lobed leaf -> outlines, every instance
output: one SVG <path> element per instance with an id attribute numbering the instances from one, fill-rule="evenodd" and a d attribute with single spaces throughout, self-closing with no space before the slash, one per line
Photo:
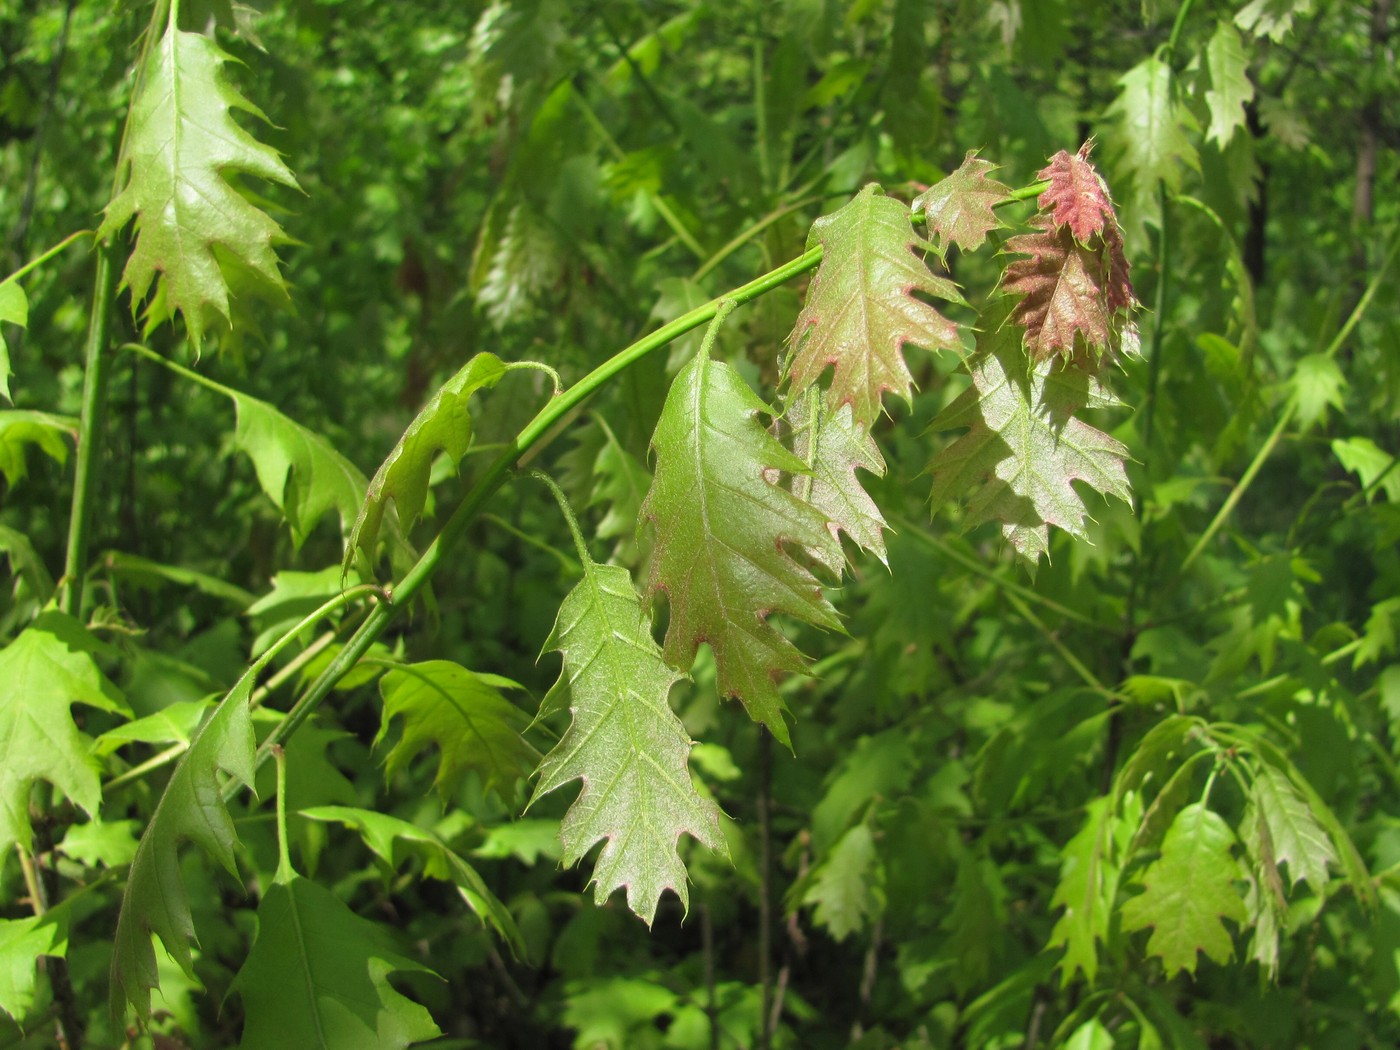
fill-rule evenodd
<path id="1" fill-rule="evenodd" d="M 97 813 L 101 800 L 100 767 L 92 753 L 92 740 L 76 726 L 70 708 L 76 703 L 107 711 L 131 714 L 123 694 L 103 675 L 94 658 L 104 647 L 68 614 L 53 610 L 43 613 L 0 652 L 0 850 L 17 844 L 26 851 L 31 849 L 30 789 L 40 779 L 53 785 L 89 815 Z"/>
<path id="2" fill-rule="evenodd" d="M 1205 95 L 1210 118 L 1206 139 L 1224 148 L 1238 130 L 1246 124 L 1246 107 L 1254 98 L 1254 88 L 1248 76 L 1248 59 L 1238 32 L 1229 21 L 1221 19 L 1206 48 L 1206 63 L 1212 85 Z"/>
<path id="3" fill-rule="evenodd" d="M 1195 122 L 1189 111 L 1178 105 L 1173 98 L 1173 77 L 1170 66 L 1154 55 L 1135 66 L 1117 82 L 1121 91 L 1108 110 L 1108 116 L 1114 120 L 1112 139 L 1140 198 L 1150 193 L 1160 180 L 1171 193 L 1181 189 L 1183 168 L 1199 171 L 1199 157 L 1186 132 L 1195 128 Z"/>
<path id="4" fill-rule="evenodd" d="M 1009 321 L 1025 328 L 1024 345 L 1033 358 L 1042 359 L 1057 355 L 1073 359 L 1079 346 L 1086 347 L 1095 359 L 1118 348 L 1121 341 L 1116 315 L 1135 303 L 1121 243 L 1112 215 L 1104 237 L 1094 233 L 1092 244 L 1079 241 L 1071 224 L 1060 225 L 1050 216 L 1042 214 L 1030 221 L 1038 232 L 1011 237 L 1006 251 L 1030 256 L 1007 265 L 1002 285 L 1004 292 L 1021 297 L 1010 312 Z M 1087 225 L 1082 209 L 1070 215 L 1071 221 Z"/>
<path id="5" fill-rule="evenodd" d="M 1118 821 L 1109 797 L 1100 797 L 1090 803 L 1084 824 L 1061 852 L 1060 876 L 1050 906 L 1065 909 L 1053 928 L 1047 948 L 1063 947 L 1065 952 L 1060 962 L 1062 985 L 1068 985 L 1079 970 L 1092 985 L 1098 969 L 1098 942 L 1107 942 L 1121 867 L 1113 848 L 1113 832 Z"/>
<path id="6" fill-rule="evenodd" d="M 158 272 L 161 276 L 158 298 L 170 315 L 182 312 L 191 342 L 197 352 L 210 321 L 219 317 L 230 324 L 233 284 L 286 295 L 273 244 L 285 238 L 280 227 L 228 178 L 246 173 L 295 189 L 297 182 L 275 150 L 259 142 L 232 119 L 233 111 L 243 111 L 265 121 L 267 117 L 228 82 L 223 66 L 234 60 L 206 36 L 177 30 L 172 24 L 152 50 L 133 105 L 120 170 L 125 185 L 107 206 L 98 237 L 106 239 L 137 218 L 137 243 L 122 275 L 135 304 L 144 301 Z"/>
<path id="7" fill-rule="evenodd" d="M 823 260 L 809 287 L 807 298 L 789 338 L 791 353 L 784 366 L 792 398 L 819 380 L 829 365 L 835 367 L 826 399 L 831 410 L 850 403 L 855 423 L 866 428 L 879 416 L 883 391 L 891 390 L 908 402 L 914 382 L 902 355 L 906 342 L 932 349 L 962 350 L 958 327 L 913 292 L 961 304 L 961 295 L 950 281 L 934 276 L 916 252 L 933 248 L 913 230 L 908 208 L 871 184 L 838 211 L 814 222 L 807 247 L 823 246 Z"/>
<path id="8" fill-rule="evenodd" d="M 756 417 L 767 409 L 729 365 L 712 361 L 702 351 L 675 377 L 651 442 L 656 454 L 655 476 L 641 512 L 655 529 L 655 548 L 646 595 L 648 601 L 665 591 L 670 609 L 664 652 L 668 664 L 688 669 L 701 642 L 708 642 L 715 656 L 720 694 L 741 697 L 752 718 L 766 725 L 784 744 L 789 739 L 774 678 L 779 672 L 800 672 L 805 664 L 793 644 L 766 620 L 773 613 L 785 613 L 820 627 L 839 629 L 839 621 L 815 578 L 783 548 L 791 543 L 816 551 L 830 542 L 823 514 L 767 479 L 770 472 L 803 473 L 807 466 L 767 433 Z"/>
<path id="9" fill-rule="evenodd" d="M 688 906 L 687 874 L 677 851 L 679 836 L 687 833 L 714 850 L 726 851 L 717 805 L 697 792 L 688 769 L 689 737 L 667 702 L 672 685 L 684 677 L 668 667 L 626 569 L 595 563 L 584 554 L 584 579 L 566 596 L 546 647 L 563 653 L 562 674 L 541 705 L 542 715 L 570 706 L 574 720 L 559 743 L 542 762 L 532 802 L 576 779 L 583 780 L 582 792 L 567 812 L 560 829 L 564 864 L 576 864 L 600 839 L 605 842 L 594 870 L 595 899 L 602 904 L 617 887 L 625 888 L 630 908 L 650 925 L 662 892 L 669 888 Z"/>
<path id="10" fill-rule="evenodd" d="M 962 251 L 972 251 L 981 247 L 990 232 L 1005 227 L 995 212 L 996 207 L 1010 199 L 1010 188 L 987 177 L 999 166 L 976 157 L 976 151 L 968 151 L 960 167 L 915 198 L 911 206 L 914 211 L 922 210 L 926 217 L 931 239 L 942 255 L 950 244 L 956 244 Z"/>
<path id="11" fill-rule="evenodd" d="M 1249 801 L 1258 813 L 1262 828 L 1266 830 L 1273 858 L 1278 863 L 1288 865 L 1291 885 L 1305 879 L 1314 893 L 1321 893 L 1329 880 L 1328 866 L 1337 862 L 1336 853 L 1308 805 L 1295 789 L 1287 776 L 1271 766 L 1263 765 L 1251 783 Z"/>
<path id="12" fill-rule="evenodd" d="M 1236 13 L 1235 22 L 1239 27 L 1257 36 L 1265 36 L 1276 42 L 1283 40 L 1291 30 L 1294 17 L 1311 13 L 1314 0 L 1251 0 Z"/>
<path id="13" fill-rule="evenodd" d="M 1049 210 L 1052 223 L 1058 226 L 1068 226 L 1076 241 L 1087 244 L 1094 235 L 1102 236 L 1117 226 L 1117 219 L 1106 184 L 1088 159 L 1092 146 L 1092 141 L 1085 143 L 1075 155 L 1062 150 L 1053 156 L 1049 164 L 1037 173 L 1037 180 L 1050 182 L 1050 186 L 1040 194 L 1037 202 L 1040 209 Z"/>
<path id="14" fill-rule="evenodd" d="M 379 680 L 383 704 L 380 727 L 375 743 L 383 741 L 394 718 L 403 718 L 403 733 L 387 755 L 385 775 L 391 780 L 401 767 L 422 750 L 436 744 L 440 755 L 434 784 L 444 801 L 451 796 L 468 770 L 479 772 L 485 790 L 497 790 L 503 798 L 511 797 L 515 782 L 531 767 L 539 755 L 520 734 L 530 719 L 504 696 L 500 690 L 522 688 L 518 683 L 496 675 L 477 674 L 447 659 L 397 666 Z"/>
<path id="15" fill-rule="evenodd" d="M 855 543 L 888 565 L 883 532 L 887 527 L 879 508 L 863 488 L 855 472 L 858 468 L 883 477 L 886 466 L 877 446 L 867 430 L 856 425 L 848 404 L 833 413 L 826 406 L 819 390 L 810 387 L 788 408 L 787 421 L 793 430 L 793 451 L 807 465 L 807 472 L 792 477 L 792 492 L 826 516 L 830 541 L 809 553 L 836 577 L 841 576 L 846 560 L 839 534 L 844 531 Z"/>
<path id="16" fill-rule="evenodd" d="M 974 385 L 945 409 L 933 423 L 934 430 L 965 426 L 970 430 L 935 455 L 929 469 L 933 480 L 931 500 L 935 508 L 950 499 L 970 496 L 965 524 L 968 529 L 989 520 L 1000 520 L 1004 536 L 1020 554 L 1033 562 L 1048 551 L 1050 524 L 1080 538 L 1088 538 L 1084 523 L 1087 511 L 1072 482 L 1083 481 L 1102 493 L 1132 500 L 1124 465 L 1129 450 L 1116 440 L 1073 417 L 1074 412 L 1089 406 L 1100 407 L 1116 402 L 1094 378 L 1046 359 L 1033 363 L 1028 373 L 1010 328 L 988 336 L 970 368 Z"/>
<path id="17" fill-rule="evenodd" d="M 1236 837 L 1222 818 L 1198 802 L 1182 809 L 1167 832 L 1160 857 L 1144 873 L 1145 892 L 1127 901 L 1121 911 L 1123 926 L 1127 932 L 1153 928 L 1147 947 L 1149 954 L 1160 956 L 1168 978 L 1180 970 L 1195 973 L 1198 951 L 1217 963 L 1226 963 L 1234 951 L 1231 937 L 1222 920 L 1243 924 L 1249 917 L 1235 884 L 1240 875 L 1239 865 L 1230 852 Z"/>
<path id="18" fill-rule="evenodd" d="M 389 502 L 393 500 L 401 527 L 406 531 L 421 514 L 425 503 L 433 460 L 440 450 L 458 464 L 471 442 L 474 427 L 466 405 L 474 392 L 494 386 L 507 371 L 507 366 L 491 353 L 478 353 L 438 390 L 402 435 L 369 484 L 352 529 L 343 565 L 347 573 L 358 550 L 372 562 L 382 519 Z"/>
<path id="19" fill-rule="evenodd" d="M 171 776 L 140 841 L 128 875 L 114 937 L 110 994 L 112 1014 L 123 1018 L 130 1004 L 144 1020 L 150 1013 L 150 990 L 160 986 L 152 935 L 158 936 L 171 956 L 193 977 L 193 962 L 189 944 L 196 936 L 180 869 L 179 846 L 186 840 L 193 841 L 236 878 L 237 872 L 234 851 L 238 836 L 223 797 L 218 771 L 224 771 L 249 788 L 253 788 L 255 761 L 254 737 L 248 702 L 254 677 L 250 671 L 236 683 L 193 737 Z"/>
<path id="20" fill-rule="evenodd" d="M 877 853 L 873 835 L 868 825 L 863 822 L 846 831 L 834 845 L 828 855 L 812 873 L 801 899 L 801 904 L 814 907 L 814 919 L 839 942 L 864 929 L 884 911 L 885 903 L 883 863 Z"/>
<path id="21" fill-rule="evenodd" d="M 290 872 L 281 874 L 268 889 L 258 909 L 258 934 L 232 986 L 244 1002 L 245 1020 L 240 1046 L 249 1050 L 398 1050 L 442 1034 L 427 1010 L 400 993 L 388 979 L 394 973 L 433 971 L 398 952 L 386 928 L 356 915 L 332 891 Z"/>

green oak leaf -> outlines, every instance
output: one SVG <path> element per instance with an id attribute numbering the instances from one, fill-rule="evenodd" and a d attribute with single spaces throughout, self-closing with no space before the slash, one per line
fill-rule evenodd
<path id="1" fill-rule="evenodd" d="M 500 690 L 523 688 L 516 682 L 499 676 L 475 673 L 447 659 L 397 666 L 381 678 L 382 716 L 376 744 L 384 740 L 394 718 L 403 718 L 402 734 L 386 756 L 386 777 L 390 778 L 424 748 L 436 745 L 440 755 L 434 784 L 444 801 L 453 794 L 467 771 L 479 772 L 485 789 L 498 791 L 503 798 L 511 798 L 514 784 L 531 767 L 539 755 L 520 735 L 531 719 L 503 695 Z"/>
<path id="2" fill-rule="evenodd" d="M 926 217 L 931 238 L 941 253 L 946 253 L 948 244 L 955 244 L 963 251 L 973 251 L 981 247 L 990 232 L 1004 227 L 994 209 L 1009 199 L 1010 188 L 988 177 L 998 166 L 989 161 L 978 159 L 975 151 L 968 151 L 960 167 L 916 197 L 911 204 L 913 211 L 922 210 Z"/>
<path id="3" fill-rule="evenodd" d="M 1345 392 L 1349 384 L 1335 360 L 1323 354 L 1310 354 L 1299 359 L 1289 381 L 1301 427 L 1306 430 L 1326 421 L 1329 407 L 1340 412 L 1345 410 Z"/>
<path id="4" fill-rule="evenodd" d="M 367 487 L 365 476 L 332 446 L 326 438 L 298 424 L 267 403 L 240 392 L 228 390 L 238 410 L 234 439 L 236 446 L 251 458 L 262 490 L 281 511 L 290 528 L 294 544 L 299 547 L 323 515 L 332 509 L 338 513 L 343 532 L 349 529 L 364 498 Z"/>
<path id="5" fill-rule="evenodd" d="M 168 952 L 192 978 L 194 972 L 190 944 L 196 934 L 180 870 L 179 847 L 184 840 L 193 841 L 236 878 L 235 846 L 238 841 L 233 820 L 223 799 L 220 769 L 251 789 L 254 783 L 254 735 L 248 702 L 254 677 L 251 670 L 232 688 L 191 739 L 190 745 L 176 766 L 137 847 L 127 879 L 115 933 L 111 966 L 110 999 L 113 1016 L 122 1017 L 132 1005 L 143 1019 L 150 1015 L 150 990 L 159 986 L 159 971 L 151 935 L 159 936 Z"/>
<path id="6" fill-rule="evenodd" d="M 13 277 L 0 283 L 0 324 L 8 323 L 27 328 L 28 316 L 28 301 L 24 290 Z M 9 381 L 12 375 L 9 349 L 4 337 L 3 329 L 0 327 L 0 393 L 7 401 L 11 400 Z"/>
<path id="7" fill-rule="evenodd" d="M 105 648 L 74 619 L 61 611 L 46 611 L 0 651 L 0 850 L 17 843 L 26 851 L 31 848 L 32 832 L 29 814 L 30 789 L 39 779 L 50 783 L 90 815 L 96 814 L 101 800 L 100 767 L 92 754 L 92 740 L 75 725 L 70 709 L 75 702 L 109 712 L 131 713 L 122 694 L 102 673 L 93 657 Z"/>
<path id="8" fill-rule="evenodd" d="M 610 427 L 600 421 L 604 441 L 592 464 L 593 484 L 588 505 L 606 507 L 606 512 L 594 531 L 598 539 L 615 543 L 613 557 L 617 562 L 635 568 L 644 561 L 647 551 L 639 541 L 637 524 L 640 519 L 640 507 L 653 479 L 645 466 L 621 445 Z"/>
<path id="9" fill-rule="evenodd" d="M 390 974 L 409 972 L 433 973 L 425 966 L 401 954 L 386 929 L 355 914 L 332 891 L 284 867 L 265 894 L 258 910 L 258 934 L 231 988 L 244 1001 L 245 1021 L 239 1047 L 257 1050 L 398 1050 L 442 1034 L 427 1010 L 400 993 L 389 981 Z"/>
<path id="10" fill-rule="evenodd" d="M 40 956 L 66 956 L 68 944 L 68 909 L 50 911 L 43 916 L 15 919 L 0 919 L 0 1011 L 18 1023 L 26 1020 L 35 1000 L 35 988 L 38 971 L 37 961 Z"/>
<path id="11" fill-rule="evenodd" d="M 390 872 L 396 872 L 409 858 L 416 858 L 421 864 L 424 877 L 453 883 L 465 902 L 478 917 L 498 933 L 518 958 L 527 955 L 521 934 L 509 909 L 494 895 L 476 870 L 436 834 L 400 818 L 370 810 L 338 805 L 324 805 L 299 810 L 301 816 L 313 820 L 338 823 L 357 831 L 366 845 Z"/>
<path id="12" fill-rule="evenodd" d="M 1382 450 L 1371 438 L 1361 437 L 1333 439 L 1331 446 L 1333 453 L 1346 470 L 1357 474 L 1362 484 L 1368 504 L 1373 500 L 1377 494 L 1383 492 L 1391 503 L 1400 504 L 1400 471 L 1397 467 L 1395 454 Z"/>
<path id="13" fill-rule="evenodd" d="M 1244 126 L 1246 117 L 1245 108 L 1254 97 L 1254 88 L 1248 76 L 1248 59 L 1238 32 L 1230 22 L 1221 20 L 1206 47 L 1206 63 L 1212 87 L 1205 93 L 1210 119 L 1206 137 L 1208 141 L 1214 141 L 1222 148 L 1227 145 L 1237 130 Z"/>
<path id="14" fill-rule="evenodd" d="M 1159 179 L 1171 193 L 1181 189 L 1184 167 L 1199 171 L 1199 157 L 1186 132 L 1195 128 L 1195 120 L 1188 111 L 1173 99 L 1173 77 L 1170 66 L 1154 55 L 1136 65 L 1118 81 L 1120 93 L 1107 111 L 1114 122 L 1111 140 L 1140 201 L 1153 196 Z"/>
<path id="15" fill-rule="evenodd" d="M 265 115 L 228 83 L 223 66 L 233 60 L 207 36 L 176 30 L 172 23 L 150 54 L 133 101 L 125 146 L 120 162 L 124 186 L 108 205 L 98 237 L 109 237 L 137 218 L 136 246 L 122 274 L 136 304 L 145 300 L 157 273 L 161 275 L 158 299 L 168 316 L 181 311 L 196 352 L 212 319 L 231 321 L 230 300 L 236 286 L 257 288 L 283 297 L 286 293 L 273 245 L 285 238 L 280 226 L 254 204 L 228 177 L 247 174 L 295 188 L 297 181 L 273 149 L 259 142 L 232 119 L 237 110 L 266 121 Z"/>
<path id="16" fill-rule="evenodd" d="M 655 546 L 646 600 L 665 591 L 670 610 L 664 653 L 671 667 L 689 668 L 702 641 L 714 651 L 721 695 L 741 697 L 750 715 L 786 744 L 789 738 L 774 677 L 781 672 L 801 672 L 805 664 L 796 647 L 766 619 L 773 613 L 787 614 L 823 628 L 840 629 L 839 620 L 811 572 L 782 549 L 786 543 L 817 551 L 829 542 L 826 519 L 818 510 L 767 479 L 771 472 L 804 473 L 807 466 L 765 431 L 756 416 L 768 410 L 730 365 L 713 361 L 702 351 L 675 377 L 651 442 L 656 454 L 655 477 L 640 513 L 654 526 Z"/>
<path id="17" fill-rule="evenodd" d="M 930 466 L 933 484 L 931 499 L 935 508 L 947 500 L 970 495 L 964 526 L 970 528 L 989 520 L 1000 520 L 1004 536 L 1021 555 L 1034 563 L 1049 547 L 1048 527 L 1052 524 L 1079 538 L 1087 538 L 1086 508 L 1072 482 L 1086 482 L 1101 493 L 1132 500 L 1124 465 L 1129 450 L 1111 437 L 1073 417 L 1083 407 L 1105 407 L 1117 402 L 1094 378 L 1049 358 L 1026 365 L 1012 325 L 990 334 L 970 367 L 974 384 L 933 421 L 935 431 L 967 426 L 970 430 L 935 455 Z"/>
<path id="18" fill-rule="evenodd" d="M 473 392 L 494 386 L 509 368 L 491 353 L 480 353 L 471 359 L 438 390 L 410 424 L 369 483 L 347 544 L 344 567 L 347 572 L 358 550 L 372 561 L 381 524 L 389 502 L 393 501 L 401 527 L 406 531 L 422 512 L 426 499 L 431 469 L 437 452 L 442 451 L 456 464 L 461 460 L 472 440 L 473 424 L 466 405 Z"/>
<path id="19" fill-rule="evenodd" d="M 1221 920 L 1229 919 L 1241 925 L 1249 918 L 1242 898 L 1235 884 L 1242 872 L 1231 851 L 1236 837 L 1222 818 L 1198 802 L 1180 810 L 1163 840 L 1161 855 L 1144 873 L 1145 892 L 1127 901 L 1120 910 L 1124 929 L 1129 932 L 1152 927 L 1147 947 L 1149 954 L 1160 956 L 1168 978 L 1182 970 L 1195 974 L 1198 951 L 1217 963 L 1226 963 L 1234 952 L 1231 935 Z"/>
<path id="20" fill-rule="evenodd" d="M 832 410 L 850 403 L 855 424 L 868 428 L 880 414 L 882 393 L 889 389 L 908 402 L 914 382 L 902 355 L 907 342 L 933 350 L 962 351 L 958 327 L 913 293 L 917 292 L 956 303 L 964 301 L 951 281 L 934 276 L 917 252 L 933 247 L 915 232 L 908 207 L 884 194 L 872 183 L 839 211 L 815 221 L 808 239 L 809 249 L 819 244 L 824 248 L 823 260 L 808 289 L 807 298 L 789 338 L 791 352 L 784 367 L 792 398 L 817 382 L 829 365 L 835 369 L 826 397 Z"/>
<path id="21" fill-rule="evenodd" d="M 1293 20 L 1296 16 L 1310 14 L 1313 8 L 1313 0 L 1251 0 L 1236 13 L 1235 22 L 1239 27 L 1257 36 L 1265 36 L 1276 42 L 1283 40 L 1292 29 Z"/>
<path id="22" fill-rule="evenodd" d="M 48 602 L 54 591 L 54 583 L 46 566 L 26 534 L 0 524 L 0 551 L 7 555 L 12 575 L 24 581 L 32 594 L 40 603 Z"/>
<path id="23" fill-rule="evenodd" d="M 832 413 L 816 387 L 808 387 L 789 407 L 786 418 L 793 431 L 793 452 L 806 463 L 808 472 L 793 476 L 792 491 L 827 517 L 830 541 L 809 553 L 834 575 L 841 576 L 846 560 L 839 534 L 844 531 L 856 544 L 889 566 L 883 533 L 887 526 L 879 508 L 864 489 L 856 473 L 857 468 L 883 477 L 886 465 L 869 431 L 855 424 L 849 404 Z"/>
<path id="24" fill-rule="evenodd" d="M 862 822 L 846 831 L 823 860 L 811 873 L 808 881 L 793 888 L 801 891 L 800 904 L 814 908 L 814 919 L 839 942 L 864 929 L 884 912 L 885 902 L 883 863 L 876 849 L 874 837 L 868 825 Z"/>
<path id="25" fill-rule="evenodd" d="M 32 410 L 0 410 L 0 472 L 11 489 L 27 476 L 26 447 L 32 444 L 61 465 L 66 462 L 69 440 L 77 441 L 78 419 Z"/>
<path id="26" fill-rule="evenodd" d="M 1261 768 L 1251 784 L 1249 801 L 1257 811 L 1267 832 L 1275 862 L 1288 865 L 1292 885 L 1305 879 L 1312 890 L 1320 894 L 1329 880 L 1328 866 L 1337 862 L 1336 854 L 1326 834 L 1318 823 L 1306 801 L 1298 793 L 1287 776 L 1267 764 Z"/>
<path id="27" fill-rule="evenodd" d="M 1059 881 L 1051 901 L 1051 906 L 1065 909 L 1053 928 L 1047 947 L 1064 947 L 1065 953 L 1060 962 L 1062 985 L 1068 985 L 1079 970 L 1092 985 L 1098 969 L 1098 942 L 1107 942 L 1121 868 L 1113 837 L 1119 822 L 1111 807 L 1111 797 L 1102 797 L 1091 801 L 1083 826 L 1062 850 Z"/>
<path id="28" fill-rule="evenodd" d="M 679 836 L 689 834 L 713 850 L 726 852 L 717 806 L 696 791 L 687 763 L 692 742 L 668 703 L 669 689 L 683 677 L 669 667 L 651 634 L 651 623 L 624 567 L 596 564 L 582 552 L 584 577 L 564 600 L 545 649 L 563 653 L 562 673 L 541 704 L 542 715 L 570 707 L 574 720 L 558 744 L 542 761 L 532 802 L 578 778 L 584 786 L 559 827 L 565 865 L 577 863 L 600 839 L 606 841 L 594 869 L 595 899 L 601 904 L 619 887 L 625 888 L 630 908 L 650 925 L 662 892 L 669 888 L 688 906 L 687 873 L 677 851 Z"/>

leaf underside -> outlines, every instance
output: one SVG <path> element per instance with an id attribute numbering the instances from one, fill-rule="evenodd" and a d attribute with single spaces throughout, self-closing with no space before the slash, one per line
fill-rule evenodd
<path id="1" fill-rule="evenodd" d="M 816 552 L 831 543 L 825 517 L 815 508 L 767 479 L 771 472 L 803 473 L 807 466 L 772 437 L 756 418 L 767 409 L 733 369 L 700 353 L 682 371 L 672 384 L 653 438 L 656 460 L 655 478 L 641 511 L 655 529 L 655 548 L 646 600 L 664 591 L 671 611 L 663 651 L 670 666 L 688 669 L 701 642 L 709 643 L 715 657 L 721 694 L 741 698 L 750 714 L 786 744 L 788 735 L 774 678 L 781 672 L 800 672 L 805 665 L 796 648 L 767 618 L 779 612 L 827 629 L 840 629 L 839 620 L 810 571 L 783 549 L 788 544 Z"/>
<path id="2" fill-rule="evenodd" d="M 687 767 L 691 741 L 667 702 L 671 686 L 683 677 L 668 666 L 651 633 L 651 625 L 627 571 L 619 566 L 599 565 L 584 557 L 584 579 L 566 596 L 546 648 L 563 652 L 562 674 L 542 703 L 542 715 L 570 706 L 574 721 L 542 765 L 532 801 L 579 778 L 583 789 L 560 825 L 565 864 L 576 864 L 599 839 L 605 841 L 594 870 L 595 899 L 601 904 L 619 887 L 625 887 L 630 908 L 650 925 L 662 892 L 671 888 L 688 907 L 687 877 L 676 847 L 681 834 L 689 834 L 711 849 L 725 850 L 717 806 L 697 792 Z"/>
<path id="3" fill-rule="evenodd" d="M 873 183 L 838 211 L 814 222 L 807 246 L 822 245 L 824 258 L 809 287 L 806 301 L 789 338 L 791 353 L 784 367 L 792 398 L 817 382 L 829 366 L 835 367 L 826 395 L 831 410 L 850 403 L 855 424 L 868 428 L 880 414 L 882 394 L 888 389 L 908 402 L 914 384 L 902 352 L 906 342 L 932 350 L 962 351 L 958 327 L 913 292 L 961 304 L 962 296 L 950 281 L 935 276 L 916 252 L 934 247 L 914 232 L 908 206 L 886 196 Z"/>
<path id="4" fill-rule="evenodd" d="M 265 116 L 227 81 L 223 66 L 233 60 L 206 36 L 170 29 L 153 49 L 132 108 L 122 167 L 126 178 L 123 189 L 108 205 L 98 236 L 106 239 L 137 217 L 137 242 L 123 274 L 136 304 L 146 299 L 153 280 L 160 273 L 165 309 L 183 313 L 191 342 L 197 350 L 211 321 L 231 322 L 230 298 L 240 289 L 286 296 L 273 245 L 284 238 L 281 228 L 230 181 L 228 175 L 252 175 L 293 188 L 298 184 L 275 150 L 259 142 L 231 118 L 236 109 L 266 121 Z"/>

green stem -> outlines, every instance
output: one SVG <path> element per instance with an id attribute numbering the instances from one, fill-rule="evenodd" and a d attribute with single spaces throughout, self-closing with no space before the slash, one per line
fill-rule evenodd
<path id="1" fill-rule="evenodd" d="M 1289 400 L 1273 430 L 1215 516 L 1181 564 L 1178 574 L 1178 581 L 1218 532 L 1240 501 L 1280 441 L 1287 426 L 1297 412 L 1297 398 L 1293 397 Z M 1330 358 L 1336 354 L 1359 322 L 1375 295 L 1389 267 L 1400 251 L 1400 229 L 1399 227 L 1377 272 L 1345 322 L 1323 352 L 1323 356 Z"/>
<path id="2" fill-rule="evenodd" d="M 1117 698 L 1064 643 L 1058 636 L 1057 632 L 1052 631 L 1041 621 L 1021 598 L 1013 593 L 1007 592 L 1006 599 L 1023 619 L 1030 623 L 1056 651 L 1064 661 L 1086 684 L 1090 689 L 1111 700 Z"/>
<path id="3" fill-rule="evenodd" d="M 81 230 L 72 234 L 37 257 L 25 264 L 0 283 L 7 283 L 18 280 L 60 253 L 80 238 L 93 236 L 93 231 L 87 230 Z"/>
<path id="4" fill-rule="evenodd" d="M 117 251 L 114 243 L 108 242 L 98 249 L 92 304 L 84 350 L 85 369 L 79 432 L 75 461 L 75 475 L 60 609 L 75 617 L 81 614 L 85 582 L 85 570 L 102 432 L 105 420 L 107 348 L 117 272 L 115 263 Z"/>
<path id="5" fill-rule="evenodd" d="M 467 528 L 517 468 L 540 451 L 557 434 L 557 425 L 620 373 L 678 337 L 714 320 L 722 309 L 727 311 L 752 301 L 801 274 L 814 270 L 823 259 L 823 249 L 819 244 L 781 266 L 686 313 L 621 350 L 543 406 L 474 483 L 445 524 L 414 565 L 392 589 L 394 602 L 376 605 L 356 633 L 325 668 L 259 750 L 258 762 L 266 761 L 268 745 L 282 742 L 297 730 L 386 629 L 398 609 L 408 605 L 427 582 Z M 1022 200 L 1043 191 L 1043 182 L 1012 194 Z"/>
<path id="6" fill-rule="evenodd" d="M 1178 10 L 1166 49 L 1166 60 L 1169 66 L 1174 55 L 1189 12 L 1195 0 L 1184 0 Z"/>
<path id="7" fill-rule="evenodd" d="M 284 748 L 275 745 L 271 750 L 276 764 L 276 818 L 278 837 L 278 852 L 279 860 L 275 878 L 278 883 L 288 883 L 294 876 L 294 870 L 291 863 L 286 811 L 286 764 Z"/>

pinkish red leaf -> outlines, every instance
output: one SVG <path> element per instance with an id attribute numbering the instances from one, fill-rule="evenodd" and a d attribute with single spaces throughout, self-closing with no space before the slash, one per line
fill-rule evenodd
<path id="1" fill-rule="evenodd" d="M 1039 232 L 1012 237 L 1007 244 L 1008 251 L 1029 256 L 1008 265 L 1002 288 L 1010 294 L 1024 296 L 1010 314 L 1010 320 L 1026 328 L 1025 347 L 1037 361 L 1058 353 L 1068 358 L 1074 354 L 1076 333 L 1081 333 L 1087 346 L 1099 354 L 1109 348 L 1115 295 L 1109 295 L 1109 266 L 1102 251 L 1089 248 L 1075 239 L 1069 226 L 1056 224 L 1049 215 L 1041 214 L 1031 221 Z"/>
<path id="2" fill-rule="evenodd" d="M 1117 227 L 1117 220 L 1106 185 L 1088 158 L 1093 142 L 1086 142 L 1075 155 L 1063 150 L 1051 158 L 1050 164 L 1037 174 L 1038 180 L 1049 180 L 1051 184 L 1037 199 L 1041 210 L 1052 210 L 1054 224 L 1068 226 L 1078 242 L 1087 243 L 1092 236 Z"/>

